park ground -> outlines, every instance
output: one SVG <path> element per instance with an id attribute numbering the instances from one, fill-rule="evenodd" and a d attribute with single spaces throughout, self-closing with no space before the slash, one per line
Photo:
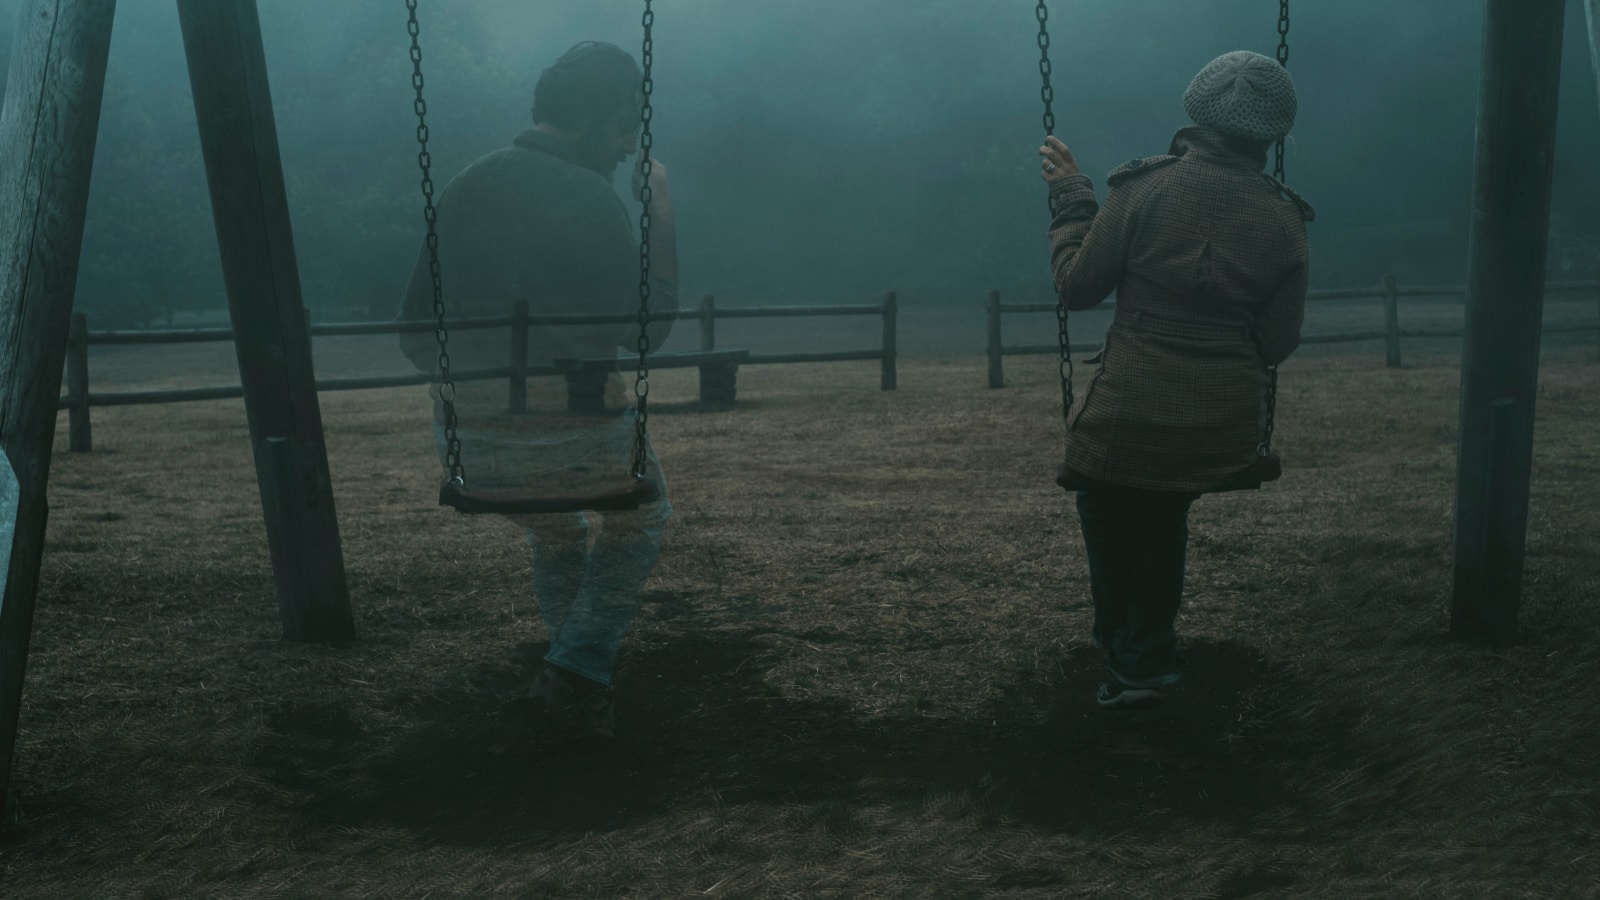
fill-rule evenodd
<path id="1" fill-rule="evenodd" d="M 903 358 L 896 392 L 879 391 L 876 363 L 746 368 L 735 410 L 695 410 L 692 372 L 662 373 L 652 423 L 677 510 L 617 676 L 619 738 L 607 749 L 541 750 L 516 703 L 543 652 L 526 548 L 510 525 L 437 508 L 427 401 L 420 388 L 324 394 L 322 404 L 358 641 L 341 648 L 283 643 L 241 402 L 95 409 L 95 451 L 68 454 L 64 414 L 51 476 L 51 515 L 15 774 L 25 820 L 0 843 L 0 895 L 17 898 L 648 896 L 1431 897 L 1600 897 L 1600 367 L 1592 341 L 1547 350 L 1541 380 L 1520 640 L 1499 652 L 1447 640 L 1459 370 L 1453 355 L 1417 347 L 1404 369 L 1384 369 L 1381 348 L 1299 357 L 1283 368 L 1278 439 L 1288 472 L 1262 491 L 1204 497 L 1193 509 L 1189 583 L 1180 628 L 1190 663 L 1186 682 L 1159 711 L 1108 715 L 1091 701 L 1104 659 L 1090 647 L 1086 570 L 1072 504 L 1051 482 L 1061 429 L 1055 365 L 1042 357 L 1007 360 L 1008 387 L 986 389 L 981 355 Z"/>

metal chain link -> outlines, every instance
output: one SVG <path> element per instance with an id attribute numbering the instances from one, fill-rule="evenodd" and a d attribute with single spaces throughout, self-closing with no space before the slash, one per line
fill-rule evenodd
<path id="1" fill-rule="evenodd" d="M 1054 94 L 1051 79 L 1053 68 L 1048 54 L 1051 42 L 1048 27 L 1049 10 L 1044 0 L 1037 0 L 1036 16 L 1039 26 L 1037 41 L 1040 51 L 1039 69 L 1042 81 L 1041 94 L 1044 110 L 1042 122 L 1047 138 L 1053 135 L 1056 123 L 1053 108 Z M 1060 355 L 1059 370 L 1063 399 L 1063 423 L 1069 422 L 1071 409 L 1074 404 L 1073 371 L 1067 309 L 1064 299 L 1058 296 L 1056 311 L 1058 323 L 1058 339 Z M 1057 211 L 1053 192 L 1048 199 L 1052 222 Z"/>
<path id="2" fill-rule="evenodd" d="M 465 472 L 461 457 L 461 444 L 458 434 L 458 420 L 454 402 L 455 389 L 451 376 L 437 225 L 437 214 L 434 202 L 434 183 L 431 177 L 431 155 L 428 148 L 430 134 L 426 119 L 427 105 L 424 95 L 424 80 L 420 42 L 420 26 L 417 16 L 418 0 L 405 0 L 409 15 L 408 30 L 411 40 L 410 56 L 413 64 L 412 83 L 416 93 L 414 107 L 418 121 L 417 138 L 420 149 L 418 159 L 421 176 L 421 188 L 425 202 L 424 216 L 427 226 L 426 246 L 429 252 L 429 267 L 432 284 L 436 339 L 439 347 L 439 390 L 445 413 L 446 465 L 451 482 L 465 484 Z"/>
<path id="3" fill-rule="evenodd" d="M 1050 38 L 1047 25 L 1049 14 L 1048 8 L 1044 0 L 1039 0 L 1036 9 L 1036 18 L 1039 24 L 1039 31 L 1037 40 L 1041 53 L 1039 68 L 1042 80 L 1041 97 L 1044 105 L 1043 124 L 1047 136 L 1053 135 L 1055 127 L 1055 119 L 1053 111 L 1054 92 L 1051 82 L 1052 66 L 1049 56 Z"/>
<path id="4" fill-rule="evenodd" d="M 651 260 L 650 232 L 652 223 L 651 208 L 653 193 L 650 181 L 653 170 L 651 121 L 653 117 L 652 95 L 653 91 L 653 34 L 654 14 L 651 0 L 646 0 L 642 19 L 643 31 L 641 92 L 642 96 L 639 170 L 642 174 L 640 228 L 639 335 L 637 343 L 638 356 L 634 388 L 636 411 L 636 432 L 632 475 L 636 478 L 644 478 L 647 462 L 647 428 L 649 387 L 647 359 L 651 344 L 648 332 L 650 317 L 649 305 L 651 294 L 650 274 Z"/>
<path id="5" fill-rule="evenodd" d="M 1290 30 L 1290 0 L 1280 0 L 1280 15 L 1278 25 L 1278 32 L 1280 40 L 1277 50 L 1277 60 L 1283 67 L 1288 68 L 1290 53 L 1288 38 Z M 1280 138 L 1276 145 L 1274 175 L 1280 181 L 1284 181 L 1285 165 L 1285 151 L 1286 143 L 1284 139 Z"/>
<path id="6" fill-rule="evenodd" d="M 1278 368 L 1270 365 L 1267 369 L 1268 381 L 1266 403 L 1266 422 L 1262 441 L 1257 452 L 1261 457 L 1272 452 L 1272 438 L 1275 426 L 1275 420 Z M 1280 14 L 1277 28 L 1280 40 L 1277 50 L 1277 61 L 1287 69 L 1290 56 L 1288 38 L 1290 31 L 1290 0 L 1280 0 Z M 1286 140 L 1280 138 L 1275 147 L 1274 177 L 1281 183 L 1285 181 L 1285 160 Z"/>
<path id="7" fill-rule="evenodd" d="M 1277 398 L 1278 371 L 1276 366 L 1269 366 L 1268 371 L 1268 388 L 1266 396 L 1266 424 L 1262 442 L 1258 449 L 1258 456 L 1266 456 L 1272 452 L 1272 438 L 1274 427 Z"/>

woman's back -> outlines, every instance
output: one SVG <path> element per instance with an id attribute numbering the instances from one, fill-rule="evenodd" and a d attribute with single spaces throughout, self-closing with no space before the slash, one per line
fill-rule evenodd
<path id="1" fill-rule="evenodd" d="M 1242 325 L 1254 330 L 1266 363 L 1277 364 L 1296 348 L 1303 317 L 1303 298 L 1308 277 L 1309 251 L 1305 224 L 1313 215 L 1311 208 L 1262 172 L 1265 157 L 1212 129 L 1194 125 L 1177 133 L 1169 155 L 1136 160 L 1110 174 L 1111 192 L 1074 254 L 1070 267 L 1058 267 L 1057 288 L 1071 310 L 1091 308 L 1116 289 L 1120 314 L 1138 312 L 1189 322 Z"/>
<path id="2" fill-rule="evenodd" d="M 1286 283 L 1303 276 L 1309 258 L 1303 206 L 1285 197 L 1274 182 L 1262 174 L 1260 163 L 1210 130 L 1197 127 L 1181 131 L 1171 148 L 1178 161 L 1146 176 L 1142 197 L 1118 294 L 1119 306 L 1174 318 L 1245 324 L 1256 328 L 1266 356 L 1282 359 L 1292 350 L 1300 325 L 1271 305 Z"/>

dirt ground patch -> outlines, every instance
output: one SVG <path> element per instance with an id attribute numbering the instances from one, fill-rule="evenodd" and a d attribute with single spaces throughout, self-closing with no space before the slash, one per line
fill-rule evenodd
<path id="1" fill-rule="evenodd" d="M 515 704 L 543 651 L 526 547 L 508 524 L 437 509 L 426 397 L 419 388 L 324 395 L 322 404 L 359 641 L 344 649 L 282 643 L 241 402 L 95 409 L 95 452 L 67 454 L 64 415 L 52 472 L 51 519 L 14 783 L 25 802 L 26 828 L 0 845 L 0 882 L 7 897 L 839 896 L 1263 897 L 1267 896 L 1600 896 L 1600 638 L 1600 515 L 1592 497 L 1600 484 L 1600 369 L 1591 346 L 1548 352 L 1542 379 L 1521 643 L 1495 654 L 1443 639 L 1449 588 L 1458 374 L 1450 358 L 1407 352 L 1414 367 L 1387 371 L 1375 355 L 1312 355 L 1284 366 L 1278 435 L 1289 473 L 1261 492 L 1207 497 L 1196 503 L 1182 634 L 1191 665 L 1170 704 L 1150 713 L 1103 715 L 1091 701 L 1104 661 L 1088 644 L 1087 577 L 1072 504 L 1050 481 L 1061 438 L 1055 366 L 1044 358 L 1007 360 L 1008 388 L 985 390 L 980 356 L 904 359 L 898 392 L 878 391 L 875 363 L 747 368 L 734 411 L 696 411 L 692 373 L 662 373 L 654 432 L 677 512 L 618 675 L 619 739 L 608 749 L 538 750 Z"/>

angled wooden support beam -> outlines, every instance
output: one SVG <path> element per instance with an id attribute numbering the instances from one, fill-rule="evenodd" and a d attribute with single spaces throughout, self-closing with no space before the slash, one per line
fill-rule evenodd
<path id="1" fill-rule="evenodd" d="M 1591 62 L 1595 78 L 1597 93 L 1600 93 L 1600 0 L 1583 0 L 1587 24 L 1588 40 Z"/>
<path id="2" fill-rule="evenodd" d="M 6 806 L 47 518 L 46 491 L 60 387 L 73 302 L 116 0 L 30 0 L 24 4 L 15 41 L 4 112 L 0 117 L 0 447 L 0 577 L 5 578 L 0 604 L 0 810 Z"/>
<path id="3" fill-rule="evenodd" d="M 251 0 L 177 0 L 212 204 L 285 639 L 337 643 L 353 639 L 354 631 L 300 284 L 256 4 Z"/>
<path id="4" fill-rule="evenodd" d="M 1451 635 L 1495 646 L 1511 644 L 1516 638 L 1528 520 L 1534 423 L 1566 0 L 1486 0 L 1465 337 L 1463 348 L 1455 520 Z"/>

